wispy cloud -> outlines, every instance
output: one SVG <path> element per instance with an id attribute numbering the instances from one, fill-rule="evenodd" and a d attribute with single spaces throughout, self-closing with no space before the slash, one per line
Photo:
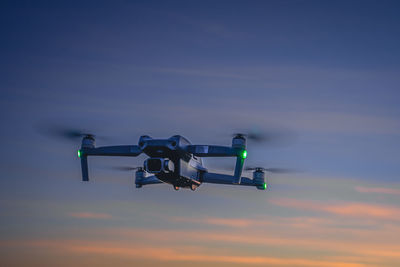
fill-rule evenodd
<path id="1" fill-rule="evenodd" d="M 186 222 L 202 224 L 206 224 L 219 226 L 238 227 L 242 228 L 257 224 L 260 222 L 251 219 L 229 218 L 207 217 L 203 218 L 173 217 L 169 219 L 177 222 Z"/>
<path id="2" fill-rule="evenodd" d="M 363 217 L 379 219 L 400 220 L 400 209 L 392 206 L 382 205 L 375 205 L 362 203 L 352 202 L 348 202 L 336 204 L 323 203 L 314 201 L 310 201 L 294 199 L 286 198 L 277 198 L 275 199 L 271 199 L 270 202 L 278 206 L 306 210 L 324 212 L 333 214 L 338 215 L 354 217 Z"/>
<path id="3" fill-rule="evenodd" d="M 31 241 L 26 241 L 7 243 L 1 243 L 0 246 L 4 247 L 17 246 L 23 246 L 49 250 L 53 250 L 81 254 L 89 254 L 110 255 L 138 259 L 143 259 L 160 261 L 187 262 L 199 262 L 244 264 L 282 266 L 306 266 L 335 267 L 339 266 L 346 267 L 351 267 L 374 266 L 359 263 L 347 262 L 343 261 L 317 260 L 301 258 L 289 258 L 250 256 L 242 256 L 199 251 L 190 248 L 171 246 L 168 248 L 162 248 L 154 246 L 138 245 L 127 244 L 123 245 L 110 242 L 107 243 L 63 240 L 35 240 Z"/>
<path id="4" fill-rule="evenodd" d="M 387 194 L 400 195 L 400 190 L 398 189 L 387 188 L 379 187 L 370 187 L 356 186 L 355 189 L 355 191 L 362 193 L 370 193 Z"/>
<path id="5" fill-rule="evenodd" d="M 70 213 L 68 214 L 70 217 L 86 219 L 110 219 L 113 217 L 109 214 L 103 213 L 85 212 L 77 212 L 73 213 Z"/>
<path id="6" fill-rule="evenodd" d="M 343 226 L 343 222 L 341 223 L 335 220 L 330 219 L 326 218 L 316 217 L 309 217 L 305 216 L 299 217 L 290 217 L 286 218 L 274 216 L 260 216 L 256 218 L 249 218 L 245 219 L 241 218 L 231 218 L 209 217 L 168 217 L 167 219 L 168 221 L 190 223 L 201 225 L 209 225 L 226 227 L 239 228 L 247 228 L 249 229 L 256 226 L 262 226 L 267 227 L 280 226 L 284 225 L 288 227 L 302 228 L 309 227 L 332 226 Z"/>
<path id="7" fill-rule="evenodd" d="M 317 227 L 318 233 L 322 233 L 323 237 L 318 236 L 313 236 L 313 229 L 306 229 L 303 235 L 297 233 L 295 237 L 290 228 L 286 228 L 291 234 L 283 233 L 276 228 L 271 228 L 268 235 L 260 229 L 255 232 L 250 230 L 243 233 L 224 231 L 202 230 L 194 232 L 190 231 L 164 230 L 129 229 L 130 228 L 120 229 L 102 230 L 102 233 L 108 232 L 111 236 L 120 236 L 129 237 L 135 240 L 144 240 L 151 243 L 161 245 L 165 243 L 169 245 L 182 243 L 186 245 L 192 242 L 197 245 L 204 244 L 202 247 L 207 247 L 206 243 L 234 244 L 241 245 L 241 247 L 257 246 L 258 247 L 283 247 L 287 250 L 293 249 L 297 251 L 323 251 L 340 255 L 363 255 L 366 257 L 377 257 L 381 260 L 389 258 L 400 259 L 400 248 L 397 241 L 389 240 L 388 235 L 398 234 L 398 229 L 389 233 L 383 232 L 381 237 L 381 232 L 365 232 L 360 235 L 354 235 L 343 233 L 334 229 L 329 234 L 334 234 L 328 239 L 329 233 L 322 231 Z M 174 240 L 173 244 L 170 240 Z"/>

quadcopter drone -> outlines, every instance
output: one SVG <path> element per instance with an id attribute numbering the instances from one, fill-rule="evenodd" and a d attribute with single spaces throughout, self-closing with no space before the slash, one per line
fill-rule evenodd
<path id="1" fill-rule="evenodd" d="M 154 139 L 146 135 L 140 137 L 137 145 L 106 146 L 100 147 L 95 147 L 95 136 L 91 134 L 82 134 L 83 138 L 81 147 L 78 151 L 78 156 L 81 160 L 82 178 L 83 181 L 89 181 L 88 164 L 88 156 L 115 156 L 136 157 L 144 153 L 149 157 L 144 161 L 143 167 L 133 167 L 128 169 L 132 170 L 136 170 L 135 177 L 135 184 L 137 189 L 147 185 L 164 183 L 171 184 L 176 191 L 182 188 L 188 188 L 194 191 L 198 187 L 203 183 L 225 184 L 232 185 L 253 186 L 260 190 L 264 190 L 268 188 L 265 177 L 265 171 L 276 172 L 280 171 L 274 168 L 268 169 L 258 167 L 244 169 L 253 171 L 253 178 L 242 177 L 244 162 L 247 156 L 246 145 L 246 134 L 234 134 L 231 146 L 199 145 L 193 145 L 185 138 L 179 135 L 175 135 L 167 139 Z M 209 172 L 204 166 L 202 162 L 202 157 L 236 157 L 236 163 L 233 175 L 228 175 Z"/>

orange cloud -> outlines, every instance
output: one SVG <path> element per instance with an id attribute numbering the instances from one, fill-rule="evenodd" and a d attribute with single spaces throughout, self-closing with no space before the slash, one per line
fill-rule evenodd
<path id="1" fill-rule="evenodd" d="M 178 222 L 186 222 L 204 224 L 233 227 L 239 227 L 241 228 L 250 226 L 259 223 L 259 221 L 256 221 L 252 219 L 248 219 L 228 218 L 206 217 L 205 218 L 179 217 L 172 217 L 170 220 Z"/>
<path id="2" fill-rule="evenodd" d="M 392 266 L 385 263 L 399 262 L 400 256 L 400 245 L 397 239 L 400 229 L 394 225 L 386 229 L 363 229 L 347 229 L 344 233 L 341 228 L 331 227 L 336 221 L 316 218 L 298 217 L 291 222 L 291 218 L 285 218 L 281 221 L 278 217 L 275 224 L 271 223 L 270 229 L 255 228 L 251 227 L 243 231 L 232 231 L 232 227 L 217 230 L 171 230 L 136 228 L 102 228 L 90 229 L 84 233 L 96 237 L 96 242 L 81 240 L 51 241 L 41 240 L 24 243 L 29 247 L 54 247 L 75 253 L 96 253 L 100 255 L 114 255 L 136 259 L 151 259 L 159 261 L 181 261 L 212 262 L 250 264 L 260 264 L 278 266 L 342 266 L 368 266 Z M 305 256 L 300 256 L 294 259 L 277 257 L 276 254 L 268 255 L 269 247 L 289 252 L 282 255 L 299 255 L 303 251 Z M 20 248 L 22 245 L 17 242 L 0 243 L 0 246 L 12 246 Z M 300 232 L 298 228 L 293 228 L 290 224 L 299 222 L 304 220 L 304 225 Z M 266 255 L 254 255 L 253 248 L 257 248 L 256 251 L 266 251 Z M 229 250 L 231 245 L 241 247 L 239 251 Z M 279 259 L 288 264 L 278 263 L 275 259 Z M 105 242 L 110 237 L 116 241 Z M 156 256 L 152 255 L 155 249 L 158 253 Z M 104 241 L 97 239 L 100 234 Z M 318 227 L 322 225 L 329 228 Z M 359 264 L 357 265 L 344 265 L 346 264 Z M 343 221 L 339 216 L 338 221 Z M 316 257 L 311 255 L 321 255 Z"/>
<path id="3" fill-rule="evenodd" d="M 381 260 L 391 258 L 400 259 L 400 245 L 396 238 L 390 242 L 387 237 L 389 235 L 396 236 L 400 233 L 396 231 L 381 232 L 373 233 L 364 232 L 358 236 L 354 236 L 344 233 L 342 237 L 338 236 L 339 231 L 332 229 L 333 237 L 329 237 L 325 231 L 321 231 L 324 235 L 322 239 L 317 237 L 309 236 L 313 229 L 307 229 L 303 236 L 296 235 L 294 238 L 293 233 L 287 234 L 278 229 L 270 229 L 269 233 L 246 231 L 243 235 L 239 232 L 234 233 L 223 231 L 197 231 L 165 230 L 151 230 L 141 229 L 120 228 L 116 229 L 110 229 L 108 234 L 114 237 L 119 236 L 132 239 L 141 242 L 146 242 L 155 243 L 159 245 L 165 243 L 165 245 L 170 246 L 173 239 L 175 244 L 180 243 L 186 244 L 193 242 L 197 245 L 202 244 L 203 247 L 207 247 L 207 243 L 215 244 L 215 242 L 230 244 L 238 244 L 245 248 L 251 245 L 265 247 L 269 246 L 282 248 L 284 246 L 290 249 L 309 251 L 323 251 L 340 255 L 363 255 L 365 262 L 373 257 L 377 257 Z M 108 230 L 98 230 L 104 234 Z"/>
<path id="4" fill-rule="evenodd" d="M 400 191 L 399 189 L 385 188 L 381 188 L 377 187 L 377 188 L 372 187 L 368 187 L 356 186 L 355 189 L 357 192 L 364 193 L 374 193 L 387 194 L 400 195 Z"/>
<path id="5" fill-rule="evenodd" d="M 337 204 L 325 204 L 317 202 L 292 199 L 284 198 L 278 198 L 276 199 L 272 199 L 269 201 L 275 205 L 285 207 L 299 209 L 325 212 L 344 216 L 359 217 L 381 219 L 400 220 L 400 209 L 391 206 L 377 205 L 368 204 L 360 203 L 353 203 L 353 202 Z"/>
<path id="6" fill-rule="evenodd" d="M 70 213 L 69 216 L 71 217 L 87 219 L 110 219 L 113 217 L 109 214 L 102 213 L 84 212 L 79 212 L 75 213 Z"/>
<path id="7" fill-rule="evenodd" d="M 95 242 L 86 242 L 70 240 L 60 240 L 56 241 L 44 240 L 34 240 L 32 241 L 11 242 L 13 246 L 22 246 L 43 249 L 47 251 L 58 250 L 58 251 L 82 254 L 93 254 L 117 256 L 138 259 L 143 259 L 161 261 L 174 261 L 197 262 L 229 263 L 240 264 L 250 264 L 276 266 L 307 266 L 330 267 L 354 267 L 373 266 L 365 264 L 341 261 L 317 260 L 298 258 L 285 258 L 271 257 L 224 255 L 194 251 L 190 249 L 170 246 L 166 248 L 151 246 L 126 244 L 128 245 L 122 245 L 109 242 L 105 243 Z M 0 246 L 8 246 L 3 241 Z"/>
<path id="8" fill-rule="evenodd" d="M 210 225 L 238 228 L 254 229 L 255 226 L 269 227 L 283 226 L 293 228 L 309 228 L 315 231 L 316 227 L 327 226 L 333 227 L 347 224 L 341 220 L 336 220 L 331 218 L 311 217 L 304 216 L 300 217 L 288 217 L 266 216 L 257 216 L 259 217 L 246 219 L 240 218 L 230 218 L 208 217 L 167 217 L 166 220 L 174 222 L 178 222 L 191 223 L 201 225 L 205 224 Z M 353 222 L 362 226 L 371 226 L 372 223 L 364 220 Z M 335 229 L 335 231 L 342 230 L 347 230 L 356 231 L 357 229 L 340 228 L 339 229 Z M 325 227 L 324 231 L 327 231 Z"/>

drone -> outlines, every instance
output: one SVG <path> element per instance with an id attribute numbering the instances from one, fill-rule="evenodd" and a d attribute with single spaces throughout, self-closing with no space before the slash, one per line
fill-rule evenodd
<path id="1" fill-rule="evenodd" d="M 282 172 L 282 169 L 272 168 L 250 167 L 244 168 L 244 163 L 247 156 L 246 143 L 246 137 L 255 139 L 254 136 L 243 134 L 234 134 L 232 140 L 231 146 L 204 145 L 193 145 L 184 137 L 180 135 L 175 135 L 167 139 L 154 139 L 148 135 L 144 135 L 140 137 L 137 145 L 130 145 L 108 146 L 96 147 L 95 142 L 95 136 L 91 134 L 74 133 L 71 135 L 83 137 L 80 149 L 78 151 L 78 156 L 81 162 L 82 181 L 89 182 L 88 159 L 89 156 L 104 156 L 135 157 L 144 154 L 148 157 L 141 167 L 127 167 L 126 170 L 135 170 L 135 184 L 136 188 L 141 188 L 148 185 L 166 183 L 172 185 L 175 190 L 182 188 L 189 189 L 195 191 L 201 184 L 206 183 L 230 185 L 251 186 L 261 190 L 266 190 L 268 187 L 265 176 L 265 172 Z M 203 164 L 202 158 L 208 157 L 231 157 L 236 158 L 236 163 L 232 175 L 210 172 Z M 252 178 L 242 177 L 243 169 L 249 171 L 253 172 Z"/>

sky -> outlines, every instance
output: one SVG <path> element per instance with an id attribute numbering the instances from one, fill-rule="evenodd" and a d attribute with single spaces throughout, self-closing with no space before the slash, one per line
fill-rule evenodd
<path id="1" fill-rule="evenodd" d="M 0 266 L 188 266 L 289 266 L 348 267 L 397 266 L 400 261 L 400 105 L 400 4 L 396 1 L 282 1 L 1 1 L 0 6 L 0 119 L 2 123 L 0 165 Z M 175 134 L 183 135 L 195 144 L 231 145 L 231 133 L 250 129 L 260 131 L 278 130 L 291 136 L 290 141 L 277 146 L 249 143 L 246 166 L 283 167 L 299 170 L 294 173 L 267 175 L 269 187 L 266 191 L 237 186 L 203 184 L 196 191 L 184 190 L 174 191 L 171 185 L 149 185 L 137 190 L 134 186 L 134 173 L 110 170 L 110 166 L 139 166 L 146 157 L 130 158 L 89 158 L 91 182 L 81 182 L 80 163 L 76 153 L 81 141 L 64 141 L 42 133 L 44 124 L 88 130 L 106 138 L 97 140 L 97 145 L 136 144 L 140 135 L 147 134 L 157 138 L 167 138 Z M 205 159 L 204 164 L 212 171 L 223 171 L 221 166 L 234 163 L 234 159 Z"/>

